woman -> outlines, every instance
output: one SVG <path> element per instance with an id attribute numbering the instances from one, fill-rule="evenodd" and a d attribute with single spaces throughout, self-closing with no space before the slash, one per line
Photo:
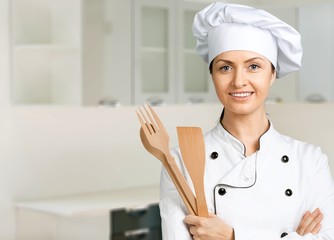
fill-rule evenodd
<path id="1" fill-rule="evenodd" d="M 249 7 L 235 4 L 213 3 L 197 14 L 194 21 L 193 31 L 196 38 L 198 52 L 209 65 L 217 95 L 224 108 L 219 124 L 205 135 L 206 153 L 206 162 L 204 182 L 208 207 L 211 214 L 208 218 L 187 215 L 187 211 L 167 173 L 163 168 L 161 178 L 161 196 L 160 207 L 164 240 L 216 240 L 221 239 L 250 240 L 297 239 L 334 240 L 334 185 L 328 164 L 327 156 L 318 147 L 298 141 L 278 133 L 267 118 L 264 103 L 274 79 L 300 69 L 302 52 L 299 33 L 291 27 L 267 12 Z M 172 152 L 191 187 L 191 180 L 182 162 L 179 148 Z"/>

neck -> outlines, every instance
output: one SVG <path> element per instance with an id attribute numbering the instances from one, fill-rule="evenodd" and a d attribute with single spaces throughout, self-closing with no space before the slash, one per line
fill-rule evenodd
<path id="1" fill-rule="evenodd" d="M 227 110 L 225 110 L 223 118 L 221 121 L 221 123 L 226 130 L 244 144 L 246 149 L 245 155 L 248 156 L 253 153 L 259 149 L 259 140 L 262 135 L 269 129 L 269 124 L 264 108 L 262 110 L 249 114 L 241 115 L 243 114 L 236 114 Z"/>

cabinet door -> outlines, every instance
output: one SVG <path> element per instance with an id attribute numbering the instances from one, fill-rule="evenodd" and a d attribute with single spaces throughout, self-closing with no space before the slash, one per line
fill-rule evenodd
<path id="1" fill-rule="evenodd" d="M 300 7 L 299 14 L 300 31 L 302 36 L 302 41 L 304 53 L 303 60 L 303 66 L 300 73 L 299 92 L 299 96 L 300 100 L 306 100 L 316 102 L 334 100 L 334 84 L 332 84 L 333 55 L 333 26 L 334 28 L 333 20 L 333 3 L 317 3 L 315 4 L 307 4 Z"/>
<path id="2" fill-rule="evenodd" d="M 12 102 L 19 104 L 68 104 L 81 105 L 81 0 L 75 0 L 71 1 L 63 0 L 47 0 L 43 1 L 37 0 L 12 0 L 12 30 L 13 34 L 12 39 L 12 71 Z"/>
<path id="3" fill-rule="evenodd" d="M 178 27 L 177 31 L 178 35 L 177 62 L 178 82 L 177 80 L 178 98 L 178 102 L 183 103 L 192 104 L 196 103 L 217 101 L 217 99 L 209 70 L 209 67 L 199 55 L 196 51 L 196 40 L 192 32 L 192 26 L 195 14 L 204 8 L 208 4 L 200 3 L 179 1 L 178 6 Z"/>
<path id="4" fill-rule="evenodd" d="M 153 105 L 160 105 L 166 103 L 173 103 L 175 100 L 175 65 L 174 61 L 175 37 L 174 31 L 175 25 L 175 8 L 174 1 L 150 0 L 135 0 L 134 2 L 134 46 L 133 79 L 135 103 L 138 104 L 149 102 Z"/>
<path id="5" fill-rule="evenodd" d="M 82 62 L 83 66 L 82 73 L 82 85 L 83 105 L 97 105 L 100 100 L 104 96 L 103 92 L 104 88 L 105 68 L 107 67 L 104 61 L 104 55 L 106 51 L 106 47 L 104 43 L 105 31 L 104 21 L 105 13 L 104 15 L 105 4 L 105 0 L 82 0 L 83 22 L 82 29 L 83 27 L 82 40 Z"/>
<path id="6" fill-rule="evenodd" d="M 131 81 L 132 73 L 131 75 L 132 50 L 131 45 L 132 23 L 131 0 L 103 0 L 105 3 L 105 21 L 104 38 L 105 42 L 104 55 L 104 68 L 103 93 L 100 97 L 107 98 L 108 104 L 121 105 L 130 105 L 132 100 L 131 88 Z M 90 0 L 95 2 L 97 0 Z"/>

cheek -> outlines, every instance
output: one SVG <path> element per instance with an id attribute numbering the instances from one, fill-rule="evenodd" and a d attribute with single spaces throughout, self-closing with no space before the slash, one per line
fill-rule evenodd
<path id="1" fill-rule="evenodd" d="M 226 93 L 225 95 L 227 87 L 226 84 L 223 83 L 225 82 L 220 79 L 220 80 L 215 79 L 217 80 L 213 80 L 213 83 L 214 85 L 217 98 L 219 99 L 221 103 L 225 103 Z"/>
<path id="2" fill-rule="evenodd" d="M 217 95 L 222 93 L 226 87 L 224 85 L 224 81 L 223 81 L 220 79 L 213 79 L 213 82 L 215 90 L 217 94 Z"/>
<path id="3" fill-rule="evenodd" d="M 214 85 L 215 89 L 223 89 L 227 87 L 228 79 L 229 78 L 224 78 L 220 75 L 219 74 L 216 74 L 212 75 L 212 81 Z"/>
<path id="4" fill-rule="evenodd" d="M 256 79 L 258 80 L 253 81 L 253 84 L 256 85 L 256 88 L 261 89 L 263 90 L 261 91 L 267 92 L 269 91 L 274 81 L 273 75 L 271 74 L 265 74 L 261 76 L 258 76 L 260 77 Z"/>

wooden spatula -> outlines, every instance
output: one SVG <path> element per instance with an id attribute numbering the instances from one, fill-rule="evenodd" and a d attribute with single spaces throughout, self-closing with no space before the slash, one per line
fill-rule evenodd
<path id="1" fill-rule="evenodd" d="M 182 158 L 190 176 L 192 180 L 195 190 L 197 205 L 197 210 L 198 216 L 206 217 L 208 216 L 208 212 L 205 195 L 204 186 L 205 155 L 205 146 L 202 132 L 201 128 L 197 127 L 177 127 L 178 139 Z"/>

